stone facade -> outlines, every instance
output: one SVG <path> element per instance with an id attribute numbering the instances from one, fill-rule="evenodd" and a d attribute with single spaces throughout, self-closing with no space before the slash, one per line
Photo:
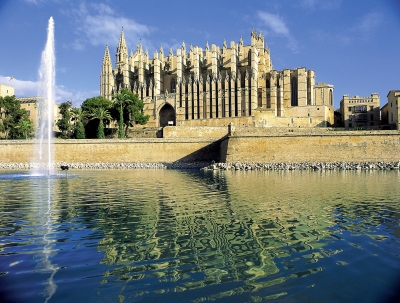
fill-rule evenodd
<path id="1" fill-rule="evenodd" d="M 387 115 L 388 113 L 388 124 L 393 124 L 398 131 L 400 128 L 400 121 L 399 123 L 400 115 L 400 110 L 399 106 L 400 100 L 400 90 L 391 90 L 388 94 L 387 96 L 388 100 Z"/>
<path id="2" fill-rule="evenodd" d="M 15 95 L 14 94 L 14 87 L 12 86 L 7 85 L 3 84 L 0 84 L 0 97 L 11 96 Z"/>
<path id="3" fill-rule="evenodd" d="M 315 84 L 315 72 L 304 67 L 291 70 L 275 71 L 273 67 L 269 49 L 265 44 L 262 33 L 258 34 L 253 30 L 251 34 L 251 44 L 245 46 L 241 37 L 238 44 L 232 41 L 229 46 L 225 40 L 222 47 L 207 44 L 204 50 L 197 46 L 186 47 L 185 43 L 173 53 L 172 48 L 167 55 L 161 47 L 150 59 L 148 51 L 143 49 L 141 44 L 137 46 L 135 53 L 131 51 L 129 55 L 123 31 L 122 30 L 116 54 L 116 63 L 114 68 L 108 46 L 106 46 L 100 79 L 100 95 L 109 99 L 122 88 L 128 88 L 145 101 L 145 113 L 150 115 L 149 126 L 162 127 L 167 125 L 192 126 L 227 126 L 231 121 L 237 125 L 263 127 L 277 126 L 294 127 L 306 127 L 325 126 L 333 124 L 333 86 L 325 83 Z"/>
<path id="4" fill-rule="evenodd" d="M 362 128 L 371 129 L 375 129 L 379 127 L 380 121 L 380 99 L 377 93 L 372 93 L 370 97 L 360 97 L 357 95 L 353 97 L 349 97 L 349 95 L 345 94 L 340 102 L 340 111 L 342 119 L 342 125 L 347 129 Z"/>

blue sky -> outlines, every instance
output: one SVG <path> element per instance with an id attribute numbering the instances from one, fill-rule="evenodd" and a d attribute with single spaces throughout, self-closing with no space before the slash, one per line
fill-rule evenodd
<path id="1" fill-rule="evenodd" d="M 61 0 L 0 0 L 0 28 L 2 40 L 0 47 L 0 83 L 14 86 L 16 97 L 32 96 L 37 94 L 38 71 L 42 52 L 46 41 L 48 19 L 53 16 L 55 25 L 56 71 L 56 102 L 72 101 L 78 107 L 86 98 L 99 95 L 99 80 L 105 47 L 108 42 L 114 65 L 116 46 L 123 26 L 129 53 L 141 41 L 151 56 L 162 45 L 165 51 L 172 46 L 174 50 L 182 44 L 205 47 L 206 42 L 222 46 L 224 39 L 238 42 L 241 35 L 245 44 L 249 45 L 251 29 L 262 32 L 271 51 L 271 57 L 275 69 L 303 67 L 315 70 L 317 82 L 324 82 L 334 85 L 334 99 L 336 110 L 343 94 L 369 96 L 376 91 L 381 99 L 381 106 L 386 103 L 389 90 L 400 89 L 400 0 L 290 0 L 240 1 L 233 0 L 171 1 L 157 1 L 105 0 L 101 1 Z M 9 81 L 11 75 L 14 79 Z"/>

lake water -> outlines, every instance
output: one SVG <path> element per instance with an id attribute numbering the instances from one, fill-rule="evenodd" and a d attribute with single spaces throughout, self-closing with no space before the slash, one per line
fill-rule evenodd
<path id="1" fill-rule="evenodd" d="M 28 176 L 26 172 L 0 172 L 0 302 L 271 302 L 389 302 L 396 299 L 400 288 L 400 173 L 396 171 L 257 171 L 245 172 L 241 171 L 157 170 L 109 170 L 105 171 L 70 171 L 67 178 L 65 174 L 50 178 Z"/>

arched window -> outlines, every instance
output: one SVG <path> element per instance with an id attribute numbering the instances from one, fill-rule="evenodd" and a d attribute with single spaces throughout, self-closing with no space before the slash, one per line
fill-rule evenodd
<path id="1" fill-rule="evenodd" d="M 266 81 L 266 88 L 269 89 L 270 89 L 270 81 L 268 78 Z"/>
<path id="2" fill-rule="evenodd" d="M 291 106 L 298 106 L 298 88 L 297 79 L 294 77 L 292 77 L 291 82 Z"/>
<path id="3" fill-rule="evenodd" d="M 333 105 L 333 94 L 331 89 L 329 92 L 329 104 L 332 105 Z"/>
<path id="4" fill-rule="evenodd" d="M 176 83 L 174 78 L 172 78 L 170 84 L 170 91 L 171 93 L 175 93 L 176 87 Z"/>
<path id="5" fill-rule="evenodd" d="M 267 108 L 271 108 L 271 104 L 270 95 L 268 92 L 267 97 L 267 105 L 266 103 Z"/>

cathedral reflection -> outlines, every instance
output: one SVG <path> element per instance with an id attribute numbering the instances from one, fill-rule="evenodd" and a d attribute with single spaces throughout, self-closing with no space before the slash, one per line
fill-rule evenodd
<path id="1" fill-rule="evenodd" d="M 308 218 L 301 218 L 298 211 L 293 208 L 292 200 L 279 200 L 279 191 L 273 188 L 268 188 L 269 193 L 267 198 L 264 184 L 246 184 L 253 179 L 241 178 L 236 174 L 217 174 L 210 172 L 200 183 L 197 175 L 175 172 L 170 180 L 163 180 L 163 187 L 155 188 L 153 193 L 122 198 L 118 207 L 111 205 L 107 215 L 107 220 L 98 225 L 104 232 L 104 237 L 98 244 L 98 250 L 105 253 L 101 263 L 113 266 L 111 271 L 106 272 L 102 283 L 117 280 L 124 281 L 154 279 L 160 283 L 158 292 L 187 290 L 218 284 L 243 281 L 235 291 L 241 292 L 254 290 L 283 282 L 291 277 L 281 277 L 266 281 L 265 277 L 270 277 L 280 272 L 284 265 L 276 263 L 277 258 L 287 257 L 294 253 L 302 253 L 321 247 L 320 239 L 326 236 L 330 221 L 323 217 L 319 218 L 315 210 L 310 212 Z M 308 259 L 316 261 L 320 256 L 309 254 Z M 168 290 L 169 282 L 176 282 L 173 290 Z M 310 206 L 297 204 L 296 209 Z M 321 269 L 313 268 L 310 273 L 316 272 Z"/>

